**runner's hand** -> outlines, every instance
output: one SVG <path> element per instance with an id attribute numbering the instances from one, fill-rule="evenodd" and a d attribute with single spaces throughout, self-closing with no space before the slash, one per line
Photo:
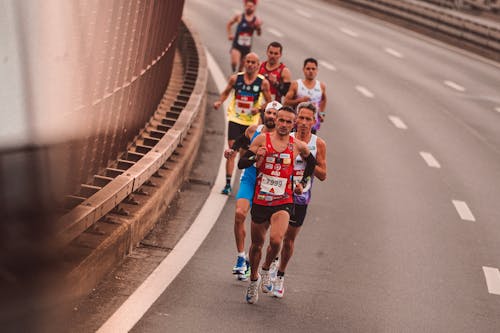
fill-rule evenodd
<path id="1" fill-rule="evenodd" d="M 294 193 L 298 195 L 302 194 L 303 190 L 303 187 L 301 183 L 300 182 L 296 182 L 294 189 Z"/>
<path id="2" fill-rule="evenodd" d="M 235 151 L 233 149 L 229 148 L 225 150 L 224 153 L 224 157 L 227 159 L 231 158 L 234 155 Z"/>
<path id="3" fill-rule="evenodd" d="M 219 101 L 215 101 L 213 105 L 214 109 L 215 109 L 217 110 L 220 106 L 222 103 L 222 102 L 218 100 Z"/>

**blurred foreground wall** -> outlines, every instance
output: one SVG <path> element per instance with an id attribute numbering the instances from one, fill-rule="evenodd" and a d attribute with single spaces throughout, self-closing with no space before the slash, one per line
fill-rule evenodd
<path id="1" fill-rule="evenodd" d="M 79 184 L 117 158 L 153 114 L 166 89 L 171 73 L 177 36 L 184 0 L 71 0 L 0 0 L 0 294 L 0 323 L 8 313 L 2 311 L 2 302 L 8 299 L 11 311 L 16 311 L 13 305 L 15 290 L 23 289 L 35 299 L 41 284 L 39 278 L 57 270 L 57 254 L 52 252 L 52 237 L 51 222 L 66 193 L 72 193 Z"/>

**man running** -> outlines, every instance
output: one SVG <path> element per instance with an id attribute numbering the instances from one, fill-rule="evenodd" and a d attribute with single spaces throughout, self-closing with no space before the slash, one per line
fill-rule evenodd
<path id="1" fill-rule="evenodd" d="M 267 56 L 267 60 L 261 63 L 259 71 L 270 83 L 270 90 L 272 99 L 282 103 L 282 98 L 287 92 L 291 83 L 291 75 L 290 71 L 280 60 L 283 48 L 279 42 L 274 41 L 269 44 L 266 51 Z"/>
<path id="2" fill-rule="evenodd" d="M 257 173 L 255 166 L 251 166 L 243 170 L 240 179 L 240 186 L 236 198 L 236 205 L 234 223 L 234 233 L 236 242 L 236 246 L 238 254 L 235 266 L 233 268 L 233 274 L 237 274 L 238 280 L 245 281 L 249 278 L 250 265 L 245 252 L 245 239 L 246 235 L 245 224 L 245 220 L 253 198 Z M 282 106 L 279 102 L 273 101 L 266 105 L 263 124 L 259 125 L 253 125 L 247 128 L 244 135 L 234 142 L 233 147 L 228 149 L 224 152 L 224 156 L 228 158 L 232 157 L 241 148 L 248 149 L 248 145 L 252 142 L 255 137 L 262 133 L 274 132 L 277 112 Z"/>
<path id="3" fill-rule="evenodd" d="M 258 124 L 260 116 L 260 109 L 264 98 L 266 103 L 271 102 L 271 97 L 269 91 L 269 82 L 261 75 L 257 71 L 259 67 L 259 58 L 256 53 L 251 52 L 245 58 L 245 70 L 244 72 L 231 75 L 227 85 L 217 101 L 214 102 L 214 108 L 218 109 L 222 103 L 226 100 L 233 89 L 235 91 L 227 111 L 228 119 L 228 147 L 232 147 L 235 140 L 243 135 L 248 126 Z M 228 195 L 231 193 L 231 179 L 234 167 L 234 159 L 236 154 L 234 154 L 226 160 L 226 184 L 221 193 Z"/>
<path id="4" fill-rule="evenodd" d="M 315 134 L 320 128 L 321 123 L 325 121 L 325 112 L 327 99 L 326 94 L 326 84 L 316 79 L 318 71 L 318 63 L 316 59 L 312 58 L 307 58 L 304 62 L 303 71 L 304 75 L 304 79 L 299 79 L 293 82 L 292 83 L 288 92 L 285 97 L 284 104 L 295 107 L 300 103 L 310 101 L 316 105 L 318 111 L 316 115 L 315 123 L 312 129 L 312 133 Z"/>
<path id="5" fill-rule="evenodd" d="M 314 172 L 315 160 L 304 142 L 294 139 L 290 134 L 295 122 L 295 111 L 289 107 L 284 107 L 278 111 L 275 132 L 262 134 L 255 138 L 246 154 L 240 160 L 238 166 L 245 169 L 255 163 L 258 173 L 251 211 L 252 220 L 251 227 L 251 236 L 252 242 L 249 253 L 251 268 L 251 280 L 247 289 L 246 300 L 250 305 L 258 301 L 258 290 L 262 280 L 261 275 L 268 275 L 269 271 L 262 270 L 260 275 L 258 269 L 261 258 L 263 246 L 267 231 L 270 226 L 270 244 L 271 248 L 270 255 L 274 258 L 279 252 L 293 207 L 293 191 L 292 180 L 294 157 L 300 154 L 306 162 L 306 168 L 304 172 L 305 179 Z"/>
<path id="6" fill-rule="evenodd" d="M 263 291 L 272 292 L 275 297 L 281 298 L 284 294 L 284 281 L 285 271 L 289 261 L 293 254 L 295 240 L 303 224 L 311 197 L 311 191 L 313 179 L 304 179 L 305 164 L 301 157 L 297 155 L 294 165 L 294 181 L 302 194 L 294 194 L 294 212 L 291 216 L 287 230 L 285 234 L 276 278 L 272 282 L 270 276 L 266 275 L 266 280 L 262 279 Z M 302 102 L 297 107 L 298 113 L 296 123 L 296 132 L 291 134 L 297 139 L 306 142 L 311 154 L 315 155 L 316 163 L 313 175 L 321 181 L 325 180 L 327 175 L 326 156 L 326 143 L 320 138 L 310 132 L 315 122 L 316 106 L 311 102 Z M 269 247 L 263 267 L 265 269 L 270 267 L 274 258 Z"/>
<path id="7" fill-rule="evenodd" d="M 232 46 L 230 51 L 232 72 L 234 73 L 238 65 L 238 71 L 241 71 L 243 67 L 243 60 L 246 55 L 251 52 L 252 38 L 255 30 L 260 37 L 261 31 L 262 21 L 255 16 L 255 11 L 257 3 L 257 0 L 245 0 L 244 3 L 245 8 L 244 13 L 236 15 L 226 24 L 228 39 L 232 41 Z M 237 23 L 236 32 L 232 34 L 231 29 L 234 23 Z"/>

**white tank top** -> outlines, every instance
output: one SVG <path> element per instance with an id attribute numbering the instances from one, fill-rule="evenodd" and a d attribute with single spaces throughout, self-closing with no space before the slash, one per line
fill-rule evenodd
<path id="1" fill-rule="evenodd" d="M 301 78 L 297 80 L 298 86 L 297 93 L 297 97 L 304 97 L 308 96 L 309 97 L 311 102 L 315 103 L 315 104 L 319 111 L 319 108 L 320 103 L 322 96 L 321 86 L 319 80 L 316 80 L 316 83 L 314 87 L 310 89 L 305 86 Z"/>

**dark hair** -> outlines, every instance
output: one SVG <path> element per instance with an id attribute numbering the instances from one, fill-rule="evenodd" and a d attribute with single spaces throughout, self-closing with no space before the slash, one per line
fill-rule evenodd
<path id="1" fill-rule="evenodd" d="M 281 54 L 282 52 L 282 48 L 283 50 L 282 44 L 278 43 L 280 42 L 274 41 L 272 42 L 267 46 L 267 50 L 269 50 L 270 47 L 274 47 L 279 48 Z"/>
<path id="2" fill-rule="evenodd" d="M 283 106 L 279 111 L 278 109 L 278 113 L 280 111 L 286 111 L 294 114 L 295 116 L 296 114 L 296 113 L 295 109 L 289 106 Z"/>
<path id="3" fill-rule="evenodd" d="M 299 113 L 300 109 L 304 108 L 309 110 L 313 112 L 313 116 L 314 114 L 315 116 L 317 109 L 316 105 L 312 102 L 302 102 L 298 104 L 296 108 L 297 112 L 297 114 Z"/>
<path id="4" fill-rule="evenodd" d="M 303 67 L 306 67 L 307 63 L 314 63 L 318 68 L 318 63 L 316 59 L 314 58 L 307 58 L 304 60 L 304 64 Z"/>

